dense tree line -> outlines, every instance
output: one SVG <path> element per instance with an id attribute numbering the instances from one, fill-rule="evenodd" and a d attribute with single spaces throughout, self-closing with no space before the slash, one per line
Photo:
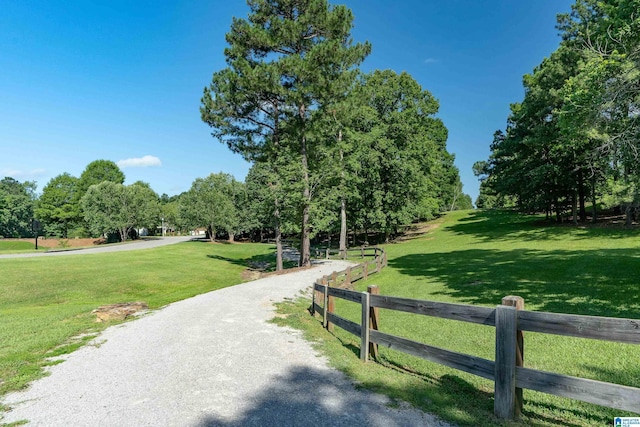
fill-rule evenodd
<path id="1" fill-rule="evenodd" d="M 343 5 L 332 6 L 325 0 L 287 1 L 248 0 L 250 11 L 247 19 L 235 18 L 226 37 L 229 47 L 224 51 L 228 67 L 214 73 L 210 86 L 205 89 L 201 107 L 201 118 L 211 126 L 213 136 L 254 164 L 245 184 L 255 212 L 253 225 L 273 230 L 279 255 L 282 234 L 300 233 L 300 265 L 310 265 L 310 239 L 321 234 L 338 232 L 340 249 L 345 250 L 347 229 L 378 230 L 389 236 L 414 220 L 431 218 L 439 212 L 460 206 L 471 207 L 470 198 L 462 194 L 459 176 L 445 145 L 447 132 L 442 122 L 433 116 L 438 112 L 438 102 L 409 75 L 388 70 L 362 74 L 358 67 L 372 49 L 369 43 L 356 43 L 350 38 L 354 15 Z"/>
<path id="2" fill-rule="evenodd" d="M 186 233 L 203 228 L 210 239 L 243 237 L 258 240 L 275 237 L 278 269 L 282 268 L 282 237 L 300 237 L 301 266 L 310 263 L 312 239 L 333 241 L 346 251 L 348 232 L 377 233 L 387 239 L 415 220 L 427 220 L 447 210 L 472 208 L 470 197 L 464 194 L 453 156 L 446 150 L 447 128 L 436 116 L 440 103 L 408 74 L 381 69 L 365 74 L 357 68 L 371 51 L 370 43 L 355 43 L 351 38 L 353 15 L 346 6 L 332 6 L 325 0 L 249 0 L 250 13 L 247 19 L 235 18 L 227 35 L 226 68 L 216 72 L 201 101 L 201 118 L 211 127 L 213 136 L 253 164 L 243 183 L 222 172 L 196 179 L 189 190 L 177 196 L 157 195 L 145 182 L 124 186 L 125 176 L 113 162 L 102 160 L 92 162 L 78 178 L 63 173 L 49 182 L 37 200 L 32 182 L 19 185 L 30 210 L 26 216 L 43 220 L 46 234 L 65 237 L 76 235 L 114 235 L 123 240 L 144 226 L 153 234 L 161 227 Z"/>
<path id="3" fill-rule="evenodd" d="M 65 172 L 51 179 L 44 187 L 40 196 L 36 196 L 36 183 L 28 181 L 21 183 L 13 178 L 7 177 L 0 181 L 0 237 L 26 237 L 33 236 L 35 231 L 32 226 L 32 220 L 38 220 L 43 228 L 37 231 L 42 235 L 62 238 L 111 236 L 119 241 L 135 235 L 134 229 L 147 228 L 154 230 L 158 221 L 161 217 L 160 204 L 161 200 L 147 183 L 137 182 L 129 186 L 124 185 L 125 176 L 114 162 L 105 160 L 97 160 L 88 164 L 79 179 Z"/>
<path id="4" fill-rule="evenodd" d="M 523 101 L 512 105 L 505 132 L 495 132 L 489 160 L 474 164 L 474 171 L 481 181 L 481 190 L 477 205 L 481 207 L 514 206 L 524 211 L 545 212 L 561 220 L 565 213 L 571 212 L 575 221 L 587 219 L 589 203 L 595 222 L 597 206 L 620 207 L 625 211 L 629 223 L 640 203 L 640 174 L 638 158 L 640 151 L 640 12 L 640 0 L 577 0 L 570 14 L 558 15 L 558 26 L 563 38 L 559 48 L 523 79 L 525 94 Z"/>

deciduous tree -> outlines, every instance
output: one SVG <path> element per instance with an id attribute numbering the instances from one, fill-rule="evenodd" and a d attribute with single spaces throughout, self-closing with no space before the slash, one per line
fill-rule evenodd
<path id="1" fill-rule="evenodd" d="M 51 179 L 43 189 L 43 191 L 39 198 L 35 211 L 37 218 L 41 220 L 44 224 L 44 228 L 47 234 L 67 238 L 69 229 L 78 223 L 81 217 L 77 194 L 78 190 L 78 178 L 74 177 L 66 172 Z"/>
<path id="2" fill-rule="evenodd" d="M 206 227 L 210 240 L 214 242 L 217 230 L 223 230 L 231 234 L 237 229 L 238 219 L 234 203 L 234 191 L 235 181 L 231 175 L 225 173 L 211 174 L 205 178 L 197 178 L 193 183 L 189 191 L 183 194 L 180 199 L 180 216 L 185 223 L 192 227 Z"/>
<path id="3" fill-rule="evenodd" d="M 146 185 L 134 184 L 127 186 L 109 181 L 104 181 L 99 184 L 90 186 L 81 201 L 84 218 L 94 235 L 101 235 L 117 231 L 121 241 L 127 240 L 129 233 L 134 227 L 153 226 L 157 225 L 160 213 L 157 194 Z"/>
<path id="4" fill-rule="evenodd" d="M 25 237 L 33 235 L 31 228 L 31 221 L 33 218 L 33 211 L 36 197 L 35 193 L 36 189 L 36 183 L 31 181 L 20 182 L 10 177 L 5 177 L 0 182 L 0 236 L 9 237 Z"/>

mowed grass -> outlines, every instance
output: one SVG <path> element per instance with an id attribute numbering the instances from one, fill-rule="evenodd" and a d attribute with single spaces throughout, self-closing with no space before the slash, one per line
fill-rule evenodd
<path id="1" fill-rule="evenodd" d="M 2 239 L 0 239 L 0 254 L 6 253 L 10 253 L 30 251 L 35 251 L 35 243 L 20 241 L 5 241 Z"/>
<path id="2" fill-rule="evenodd" d="M 107 325 L 96 323 L 91 311 L 102 305 L 121 302 L 144 301 L 153 309 L 196 295 L 242 282 L 241 273 L 249 262 L 270 260 L 274 251 L 273 245 L 255 244 L 212 244 L 201 242 L 189 242 L 153 249 L 116 253 L 11 259 L 0 259 L 0 394 L 22 388 L 29 382 L 42 375 L 42 367 L 47 364 L 48 357 L 73 350 L 88 339 L 73 339 L 81 334 L 102 330 Z"/>
<path id="3" fill-rule="evenodd" d="M 505 295 L 519 295 L 525 299 L 526 309 L 532 310 L 640 319 L 640 235 L 638 231 L 615 228 L 582 228 L 540 225 L 539 218 L 506 212 L 468 211 L 452 213 L 439 220 L 440 226 L 418 239 L 385 246 L 389 259 L 388 268 L 366 281 L 358 282 L 357 290 L 363 291 L 370 284 L 379 285 L 381 293 L 394 296 L 495 307 Z M 333 335 L 323 331 L 317 319 L 313 320 L 304 310 L 309 304 L 308 300 L 280 307 L 289 317 L 279 321 L 300 328 L 328 354 L 333 364 L 351 375 L 363 386 L 405 401 L 457 424 L 473 426 L 506 425 L 554 425 L 591 426 L 612 425 L 614 417 L 638 415 L 526 390 L 524 392 L 525 404 L 523 418 L 515 423 L 501 422 L 493 417 L 493 382 L 381 347 L 381 361 L 363 364 L 358 360 L 359 340 L 336 327 Z M 525 332 L 525 367 L 632 386 L 640 388 L 640 346 Z M 495 331 L 489 327 L 380 309 L 382 331 L 440 347 L 493 360 Z M 360 310 L 358 305 L 337 299 L 336 314 L 359 322 Z"/>

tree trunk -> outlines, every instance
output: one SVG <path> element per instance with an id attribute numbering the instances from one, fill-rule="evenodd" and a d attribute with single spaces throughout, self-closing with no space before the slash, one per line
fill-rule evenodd
<path id="1" fill-rule="evenodd" d="M 305 106 L 300 104 L 299 111 L 300 119 L 302 124 L 301 135 L 301 160 L 303 172 L 303 208 L 302 215 L 301 238 L 300 260 L 299 265 L 302 267 L 306 267 L 311 266 L 310 253 L 310 229 L 309 225 L 310 205 L 311 194 L 310 191 L 310 183 L 308 165 L 307 144 L 304 126 L 305 116 Z"/>
<path id="2" fill-rule="evenodd" d="M 340 214 L 341 222 L 340 236 L 339 243 L 339 248 L 340 254 L 343 258 L 346 254 L 347 227 L 346 206 L 346 201 L 344 195 L 346 192 L 345 184 L 344 167 L 344 157 L 342 149 L 340 149 L 341 175 L 342 187 L 341 208 Z M 342 140 L 342 132 L 343 131 L 339 130 L 338 137 L 338 141 L 341 142 Z"/>
<path id="3" fill-rule="evenodd" d="M 212 226 L 208 226 L 208 230 L 207 230 L 209 237 L 209 238 L 212 243 L 215 242 L 215 232 Z"/>
<path id="4" fill-rule="evenodd" d="M 597 208 L 596 187 L 596 182 L 597 182 L 595 174 L 594 175 L 592 179 L 592 190 L 591 194 L 592 198 L 592 223 L 596 224 L 597 220 Z"/>
<path id="5" fill-rule="evenodd" d="M 274 203 L 275 207 L 274 212 L 274 226 L 276 246 L 276 271 L 283 271 L 283 258 L 281 236 L 280 218 L 279 203 L 277 196 Z"/>
<path id="6" fill-rule="evenodd" d="M 231 242 L 235 242 L 234 241 L 235 234 L 233 232 L 229 232 L 228 235 L 228 242 L 233 243 Z"/>
<path id="7" fill-rule="evenodd" d="M 457 200 L 461 192 L 461 184 L 455 186 L 454 189 L 453 199 L 451 204 L 450 211 L 453 211 L 455 208 Z"/>
<path id="8" fill-rule="evenodd" d="M 575 190 L 572 199 L 572 213 L 574 226 L 578 224 L 578 211 L 577 213 L 578 207 L 578 202 L 577 200 L 578 196 L 576 191 Z"/>
<path id="9" fill-rule="evenodd" d="M 585 201 L 586 197 L 585 190 L 585 184 L 584 175 L 582 170 L 580 170 L 578 178 L 579 182 L 578 181 L 579 203 L 579 214 L 581 222 L 586 222 L 586 210 Z"/>
<path id="10" fill-rule="evenodd" d="M 626 227 L 630 227 L 632 224 L 632 205 L 630 202 L 626 207 L 625 211 L 626 219 L 625 223 Z"/>
<path id="11" fill-rule="evenodd" d="M 347 249 L 346 243 L 347 235 L 346 209 L 346 202 L 344 197 L 342 197 L 341 202 L 341 210 L 340 214 L 341 218 L 341 224 L 340 237 L 339 248 L 341 256 L 345 254 Z"/>

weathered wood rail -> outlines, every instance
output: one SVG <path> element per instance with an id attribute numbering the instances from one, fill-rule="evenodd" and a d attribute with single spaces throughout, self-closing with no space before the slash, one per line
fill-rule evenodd
<path id="1" fill-rule="evenodd" d="M 387 264 L 387 256 L 385 251 L 378 247 L 362 247 L 348 249 L 344 252 L 327 248 L 325 254 L 326 258 L 329 259 L 331 255 L 335 255 L 341 259 L 353 258 L 354 256 L 366 260 L 358 264 L 348 267 L 344 270 L 335 272 L 328 276 L 324 276 L 316 281 L 320 284 L 327 284 L 331 287 L 340 289 L 345 288 L 351 288 L 354 282 L 359 280 L 366 279 L 372 274 L 380 272 Z M 330 295 L 324 302 L 324 306 L 328 307 L 328 311 L 333 312 L 334 308 L 334 296 Z M 319 296 L 317 292 L 313 292 L 314 296 L 314 303 L 311 308 L 315 314 L 316 307 L 321 308 L 315 303 Z M 335 322 L 324 323 L 326 328 L 331 331 Z"/>
<path id="2" fill-rule="evenodd" d="M 358 248 L 352 248 L 348 249 L 344 252 L 334 249 L 327 248 L 324 252 L 325 257 L 328 259 L 332 257 L 342 259 L 355 259 L 359 258 L 365 261 L 341 271 L 334 273 L 338 282 L 332 285 L 333 287 L 345 286 L 349 286 L 351 283 L 361 279 L 366 279 L 371 274 L 379 273 L 387 264 L 387 257 L 386 253 L 382 248 L 376 247 L 360 247 Z"/>
<path id="3" fill-rule="evenodd" d="M 370 286 L 367 293 L 335 287 L 340 283 L 337 279 L 342 273 L 334 273 L 329 281 L 326 276 L 314 284 L 313 311 L 322 315 L 324 327 L 338 326 L 361 339 L 360 356 L 363 361 L 368 361 L 370 353 L 376 355 L 378 344 L 456 369 L 494 381 L 494 413 L 500 419 L 514 419 L 520 415 L 523 403 L 522 389 L 528 389 L 640 414 L 640 388 L 626 386 L 531 369 L 524 367 L 524 340 L 523 331 L 527 331 L 636 344 L 640 344 L 640 320 L 525 311 L 523 298 L 511 296 L 503 298 L 502 303 L 495 308 L 392 297 L 378 294 L 376 286 Z M 379 331 L 379 315 L 376 311 L 381 308 L 484 325 L 496 328 L 495 360 L 489 360 L 436 347 Z M 352 322 L 335 314 L 333 306 L 327 303 L 333 298 L 341 298 L 362 305 L 361 323 Z"/>

